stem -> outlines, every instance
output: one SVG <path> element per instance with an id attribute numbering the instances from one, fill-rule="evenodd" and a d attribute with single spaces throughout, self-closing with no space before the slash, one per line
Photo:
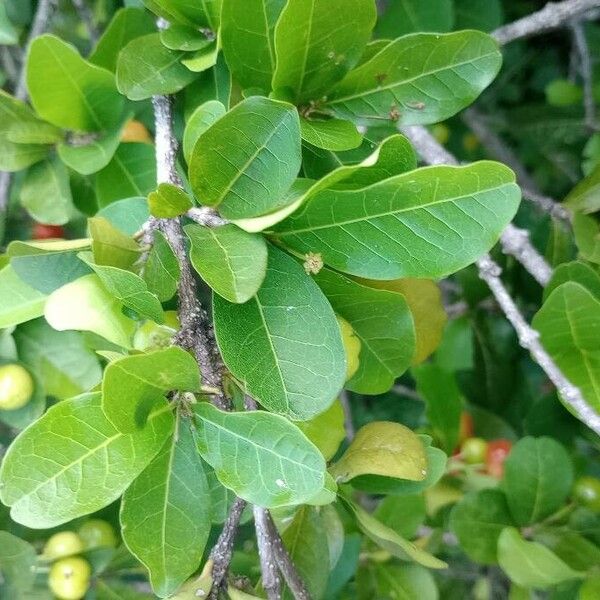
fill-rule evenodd
<path id="1" fill-rule="evenodd" d="M 81 20 L 85 26 L 92 46 L 96 44 L 99 38 L 99 33 L 94 21 L 93 13 L 85 0 L 71 0 Z"/>
<path id="2" fill-rule="evenodd" d="M 340 401 L 343 409 L 344 417 L 344 426 L 346 434 L 346 438 L 350 443 L 355 436 L 356 431 L 354 426 L 351 407 L 349 398 L 349 394 L 347 390 L 343 389 L 340 394 Z"/>
<path id="3" fill-rule="evenodd" d="M 583 82 L 585 116 L 586 124 L 591 131 L 597 131 L 596 114 L 596 109 L 594 97 L 593 74 L 593 66 L 589 48 L 582 23 L 583 22 L 579 21 L 572 24 L 572 29 L 575 46 L 579 57 L 580 71 Z"/>
<path id="4" fill-rule="evenodd" d="M 227 574 L 232 557 L 234 544 L 242 514 L 247 504 L 247 502 L 237 497 L 230 510 L 229 514 L 218 539 L 210 554 L 210 558 L 213 562 L 212 576 L 213 580 L 213 586 L 208 600 L 216 600 Z"/>
<path id="5" fill-rule="evenodd" d="M 502 26 L 490 34 L 502 45 L 518 39 L 527 37 L 555 29 L 579 15 L 596 8 L 600 8 L 600 0 L 566 0 L 556 3 L 549 2 L 544 8 L 512 23 Z"/>
<path id="6" fill-rule="evenodd" d="M 262 580 L 262 585 L 266 592 L 268 600 L 281 600 L 282 596 L 282 581 L 277 566 L 273 545 L 273 541 L 268 534 L 267 515 L 266 509 L 256 506 L 253 508 L 258 549 L 261 566 Z"/>

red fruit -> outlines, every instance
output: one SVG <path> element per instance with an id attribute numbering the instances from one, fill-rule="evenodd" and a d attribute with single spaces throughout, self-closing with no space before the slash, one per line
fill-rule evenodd
<path id="1" fill-rule="evenodd" d="M 63 227 L 59 225 L 52 225 L 39 223 L 35 223 L 32 230 L 32 239 L 37 240 L 53 239 L 60 238 L 64 238 L 65 234 L 65 231 Z"/>
<path id="2" fill-rule="evenodd" d="M 505 439 L 498 439 L 488 443 L 486 462 L 487 472 L 491 475 L 499 479 L 503 476 L 504 470 L 504 463 L 512 447 L 512 442 Z"/>

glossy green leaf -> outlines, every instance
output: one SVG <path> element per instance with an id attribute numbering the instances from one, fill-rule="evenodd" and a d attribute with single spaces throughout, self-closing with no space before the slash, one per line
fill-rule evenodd
<path id="1" fill-rule="evenodd" d="M 102 372 L 98 358 L 94 352 L 86 346 L 82 334 L 72 331 L 56 331 L 49 326 L 44 319 L 37 319 L 19 327 L 14 334 L 20 356 L 24 363 L 38 374 L 39 378 L 43 383 L 45 393 L 60 400 L 70 398 L 93 389 L 102 380 Z"/>
<path id="2" fill-rule="evenodd" d="M 423 443 L 416 434 L 403 425 L 393 422 L 377 421 L 366 424 L 359 430 L 347 449 L 338 461 L 330 467 L 330 472 L 337 481 L 345 482 L 361 475 L 376 475 L 416 481 L 421 481 L 427 476 L 427 460 Z"/>
<path id="3" fill-rule="evenodd" d="M 502 25 L 504 21 L 503 8 L 501 0 L 489 0 L 483 4 L 478 0 L 454 0 L 455 24 L 455 29 L 459 30 L 464 29 L 477 29 L 488 32 L 492 31 Z"/>
<path id="4" fill-rule="evenodd" d="M 498 560 L 501 567 L 515 584 L 528 588 L 536 588 L 545 589 L 569 580 L 579 578 L 584 575 L 572 569 L 550 550 L 538 543 L 524 540 L 517 529 L 510 527 L 504 529 L 500 535 L 498 542 Z"/>
<path id="5" fill-rule="evenodd" d="M 427 464 L 427 476 L 421 481 L 402 480 L 389 477 L 374 475 L 363 475 L 352 480 L 352 486 L 358 489 L 367 491 L 375 494 L 408 495 L 422 492 L 436 484 L 446 472 L 447 457 L 445 453 L 436 447 L 431 446 L 431 440 L 430 436 L 418 435 L 424 446 Z"/>
<path id="6" fill-rule="evenodd" d="M 0 328 L 7 328 L 22 323 L 40 316 L 44 313 L 44 307 L 47 296 L 23 282 L 11 266 L 6 266 L 0 272 Z"/>
<path id="7" fill-rule="evenodd" d="M 536 541 L 541 542 L 572 568 L 581 571 L 588 571 L 600 564 L 600 547 L 582 535 L 573 531 L 565 529 L 561 526 L 553 528 L 549 527 L 541 530 L 535 535 Z"/>
<path id="8" fill-rule="evenodd" d="M 331 404 L 341 389 L 345 378 L 345 356 L 338 322 L 324 295 L 296 261 L 278 249 L 270 246 L 267 275 L 256 296 L 244 304 L 233 304 L 215 295 L 213 305 L 216 338 L 225 363 L 234 375 L 244 383 L 249 393 L 264 407 L 297 420 L 307 420 L 326 410 Z"/>
<path id="9" fill-rule="evenodd" d="M 150 14 L 142 9 L 134 7 L 128 7 L 117 10 L 107 26 L 90 56 L 89 61 L 114 73 L 117 67 L 118 54 L 132 40 L 155 31 L 156 26 L 154 20 Z"/>
<path id="10" fill-rule="evenodd" d="M 581 261 L 572 261 L 574 262 L 565 263 L 558 265 L 554 270 L 550 281 L 544 289 L 544 300 L 547 300 L 551 293 L 558 287 L 564 283 L 571 282 L 579 284 L 585 288 L 600 300 L 600 274 L 591 266 Z"/>
<path id="11" fill-rule="evenodd" d="M 497 44 L 493 38 L 481 32 L 464 31 L 447 34 L 418 34 L 402 37 L 390 43 L 368 61 L 349 73 L 328 95 L 327 106 L 335 112 L 339 117 L 363 124 L 380 124 L 383 118 L 399 125 L 426 124 L 445 120 L 472 103 L 493 80 L 500 69 L 502 58 Z"/>
<path id="12" fill-rule="evenodd" d="M 34 584 L 37 556 L 35 548 L 26 541 L 6 531 L 0 531 L 0 572 L 2 576 L 0 580 L 0 593 L 3 597 L 19 599 L 26 597 L 23 595 L 30 591 Z"/>
<path id="13" fill-rule="evenodd" d="M 11 507 L 11 517 L 17 522 L 32 528 L 49 528 L 96 511 L 117 499 L 154 457 L 174 427 L 171 412 L 163 407 L 151 416 L 147 426 L 130 435 L 120 434 L 106 419 L 100 407 L 100 393 L 95 393 L 60 402 L 48 410 L 44 416 L 17 437 L 5 455 L 0 472 L 1 487 L 0 494 L 3 503 Z"/>
<path id="14" fill-rule="evenodd" d="M 22 241 L 12 241 L 8 248 L 8 254 L 11 259 L 11 265 L 17 275 L 26 283 L 32 287 L 46 294 L 50 293 L 68 283 L 91 272 L 89 268 L 78 259 L 77 255 L 78 251 L 89 248 L 90 241 L 84 238 L 83 240 Z"/>
<path id="15" fill-rule="evenodd" d="M 120 121 L 124 103 L 116 88 L 114 76 L 111 72 L 91 64 L 82 58 L 73 46 L 52 35 L 46 34 L 36 38 L 30 46 L 27 62 L 27 84 L 32 103 L 37 113 L 44 119 L 53 124 L 63 128 L 78 131 L 99 131 L 112 128 Z"/>
<path id="16" fill-rule="evenodd" d="M 198 138 L 191 155 L 189 167 L 190 182 L 195 194 L 204 204 L 217 207 L 225 218 L 234 219 L 258 216 L 269 212 L 281 206 L 282 198 L 297 176 L 301 163 L 299 120 L 296 110 L 290 105 L 261 97 L 252 97 L 243 101 L 217 121 Z"/>
<path id="17" fill-rule="evenodd" d="M 574 385 L 578 386 L 589 403 L 600 410 L 600 301 L 581 285 L 573 282 L 567 282 L 556 288 L 550 295 L 532 321 L 533 327 L 540 332 L 543 345 L 565 375 Z"/>
<path id="18" fill-rule="evenodd" d="M 154 146 L 144 143 L 121 143 L 108 165 L 96 175 L 95 189 L 99 206 L 104 207 L 115 201 L 130 197 L 146 196 L 156 188 L 156 164 Z"/>
<path id="19" fill-rule="evenodd" d="M 172 298 L 177 289 L 180 273 L 180 269 L 178 260 L 164 235 L 160 231 L 155 231 L 153 235 L 153 245 L 148 255 L 143 273 L 143 277 L 147 285 L 150 292 L 156 294 L 160 301 L 164 302 Z"/>
<path id="20" fill-rule="evenodd" d="M 183 138 L 183 151 L 186 162 L 190 161 L 194 146 L 200 136 L 221 117 L 226 113 L 226 109 L 224 105 L 217 100 L 209 100 L 196 108 L 187 121 Z"/>
<path id="21" fill-rule="evenodd" d="M 49 324 L 55 329 L 61 331 L 68 330 L 91 331 L 120 346 L 131 347 L 131 337 L 135 328 L 134 322 L 123 315 L 122 310 L 122 304 L 103 287 L 97 275 L 90 274 L 66 285 L 53 292 L 47 299 L 44 309 L 44 315 Z"/>
<path id="22" fill-rule="evenodd" d="M 99 210 L 96 216 L 105 218 L 116 228 L 127 235 L 132 236 L 139 231 L 150 216 L 146 197 L 132 197 L 116 201 Z"/>
<path id="23" fill-rule="evenodd" d="M 504 464 L 504 476 L 503 485 L 511 512 L 517 525 L 522 526 L 534 524 L 548 517 L 561 507 L 571 492 L 574 476 L 572 462 L 567 452 L 560 443 L 548 437 L 534 438 L 525 436 L 512 449 Z"/>
<path id="24" fill-rule="evenodd" d="M 160 183 L 156 191 L 150 193 L 148 197 L 148 204 L 152 215 L 158 218 L 174 218 L 184 214 L 193 206 L 192 200 L 180 187 L 166 183 Z"/>
<path id="25" fill-rule="evenodd" d="M 203 48 L 192 53 L 186 53 L 181 62 L 188 70 L 194 73 L 201 73 L 213 67 L 217 61 L 219 50 L 218 42 L 214 40 Z"/>
<path id="26" fill-rule="evenodd" d="M 207 480 L 190 431 L 186 422 L 180 422 L 176 434 L 166 441 L 159 453 L 126 491 L 121 506 L 120 518 L 123 538 L 130 551 L 148 568 L 153 589 L 160 598 L 173 593 L 198 568 L 210 530 L 210 497 Z"/>
<path id="27" fill-rule="evenodd" d="M 358 62 L 371 34 L 376 18 L 376 8 L 373 0 L 330 0 L 326 2 L 315 0 L 289 0 L 285 7 L 275 28 L 275 43 L 276 65 L 272 86 L 274 90 L 287 89 L 291 92 L 296 103 L 303 103 L 310 100 L 318 100 Z M 340 18 L 344 15 L 352 15 L 351 19 Z"/>
<path id="28" fill-rule="evenodd" d="M 451 514 L 450 527 L 458 539 L 461 547 L 468 556 L 474 561 L 485 564 L 497 564 L 497 549 L 498 539 L 504 528 L 514 525 L 505 495 L 502 491 L 493 489 L 485 489 L 467 495 L 459 502 L 454 507 Z"/>
<path id="29" fill-rule="evenodd" d="M 323 120 L 319 120 L 307 119 L 302 116 L 300 120 L 301 134 L 303 140 L 319 148 L 334 151 L 341 151 L 356 148 L 362 143 L 362 136 L 352 122 L 337 119 Z"/>
<path id="30" fill-rule="evenodd" d="M 190 259 L 195 269 L 214 291 L 231 303 L 245 303 L 257 293 L 266 275 L 268 254 L 266 241 L 262 236 L 246 232 L 232 224 L 216 227 L 207 227 L 195 224 L 185 226 L 185 232 L 191 242 Z"/>
<path id="31" fill-rule="evenodd" d="M 374 573 L 376 584 L 376 588 L 380 598 L 393 598 L 429 600 L 438 600 L 439 596 L 435 580 L 432 574 L 426 569 L 419 565 L 410 564 L 404 565 L 385 564 L 374 566 Z"/>
<path id="32" fill-rule="evenodd" d="M 98 276 L 106 289 L 127 307 L 139 314 L 159 323 L 164 323 L 164 314 L 161 304 L 156 295 L 148 291 L 147 283 L 139 276 L 129 271 L 115 267 L 95 264 L 91 255 L 87 253 L 78 255 L 80 259 L 89 265 Z"/>
<path id="33" fill-rule="evenodd" d="M 102 410 L 117 430 L 126 433 L 133 431 L 144 425 L 147 417 L 156 406 L 163 404 L 166 392 L 173 390 L 200 392 L 200 379 L 198 366 L 194 357 L 176 345 L 168 348 L 149 353 L 126 356 L 109 364 L 105 369 L 102 387 Z"/>
<path id="34" fill-rule="evenodd" d="M 453 0 L 430 0 L 426 2 L 419 0 L 390 0 L 385 10 L 378 20 L 375 32 L 377 37 L 393 39 L 409 34 L 430 31 L 441 33 L 451 31 L 454 20 L 454 11 Z"/>
<path id="35" fill-rule="evenodd" d="M 452 454 L 459 441 L 460 420 L 463 407 L 463 400 L 454 375 L 431 363 L 427 363 L 414 368 L 410 371 L 417 383 L 417 392 L 426 402 L 426 415 L 435 438 L 441 442 L 441 446 L 447 454 Z"/>
<path id="36" fill-rule="evenodd" d="M 446 563 L 440 560 L 399 535 L 394 531 L 381 523 L 361 507 L 345 498 L 343 500 L 345 506 L 348 507 L 356 519 L 359 527 L 367 537 L 394 556 L 403 560 L 413 561 L 432 569 L 442 569 L 446 567 Z"/>
<path id="37" fill-rule="evenodd" d="M 111 225 L 109 221 L 103 217 L 98 216 L 88 219 L 88 227 L 92 241 L 92 250 L 95 264 L 101 265 L 112 266 L 123 269 L 129 269 L 140 258 L 141 252 L 140 248 L 134 240 L 115 227 Z"/>
<path id="38" fill-rule="evenodd" d="M 170 50 L 162 44 L 158 33 L 153 33 L 136 38 L 129 42 L 119 54 L 116 73 L 118 90 L 132 100 L 142 100 L 158 94 L 172 94 L 182 89 L 194 79 L 195 75 L 181 64 L 181 59 L 185 57 L 186 52 Z"/>
<path id="39" fill-rule="evenodd" d="M 221 40 L 226 61 L 236 81 L 244 88 L 258 88 L 266 92 L 270 91 L 272 79 L 276 64 L 274 41 L 274 28 L 285 4 L 285 0 L 224 0 L 221 17 Z"/>
<path id="40" fill-rule="evenodd" d="M 189 52 L 200 50 L 211 44 L 213 40 L 209 37 L 200 29 L 177 23 L 173 23 L 166 29 L 160 30 L 160 38 L 163 45 L 172 50 L 183 50 Z"/>
<path id="41" fill-rule="evenodd" d="M 499 163 L 481 162 L 464 167 L 437 166 L 424 168 L 391 178 L 359 190 L 326 189 L 316 194 L 294 215 L 277 225 L 275 235 L 279 241 L 302 253 L 320 253 L 326 264 L 344 272 L 374 279 L 393 279 L 403 277 L 438 278 L 465 267 L 491 248 L 496 242 L 501 232 L 514 216 L 520 200 L 520 192 L 511 170 Z"/>
<path id="42" fill-rule="evenodd" d="M 177 22 L 198 28 L 207 26 L 216 31 L 218 27 L 219 21 L 220 8 L 222 0 L 202 0 L 191 2 L 188 0 L 143 0 L 144 4 L 156 14 L 172 22 Z"/>
<path id="43" fill-rule="evenodd" d="M 295 515 L 293 520 L 285 530 L 282 536 L 283 542 L 300 576 L 306 584 L 311 598 L 321 598 L 325 590 L 329 572 L 329 556 L 328 545 L 324 539 L 326 532 L 322 517 L 315 507 L 307 506 L 302 506 Z M 283 598 L 289 600 L 295 598 L 290 590 L 284 585 Z"/>
<path id="44" fill-rule="evenodd" d="M 426 518 L 426 504 L 424 494 L 413 494 L 415 495 L 395 496 L 389 496 L 384 498 L 377 507 L 374 513 L 374 517 L 385 525 L 389 527 L 405 538 L 412 539 L 417 533 L 418 529 L 424 522 Z"/>
<path id="45" fill-rule="evenodd" d="M 346 435 L 344 424 L 344 412 L 340 401 L 336 400 L 326 411 L 307 421 L 300 421 L 296 423 L 298 427 L 306 436 L 321 452 L 326 460 L 330 460 L 335 455 Z"/>
<path id="46" fill-rule="evenodd" d="M 7 139 L 3 132 L 0 130 L 0 169 L 4 171 L 11 172 L 19 171 L 44 159 L 50 153 L 50 146 L 37 144 L 16 144 Z"/>
<path id="47" fill-rule="evenodd" d="M 346 384 L 347 388 L 356 392 L 366 394 L 384 393 L 391 388 L 396 378 L 406 371 L 413 357 L 415 344 L 415 332 L 411 312 L 403 296 L 397 293 L 384 290 L 375 290 L 337 272 L 323 268 L 314 278 L 327 297 L 335 312 L 349 322 L 361 343 L 358 370 Z"/>
<path id="48" fill-rule="evenodd" d="M 61 161 L 55 157 L 35 164 L 28 170 L 20 191 L 20 199 L 23 206 L 34 219 L 40 222 L 57 225 L 66 224 L 74 216 L 74 210 L 69 182 L 69 173 Z"/>
<path id="49" fill-rule="evenodd" d="M 229 413 L 223 412 L 206 403 L 200 403 L 194 409 L 198 424 L 197 444 L 202 457 L 213 467 L 220 482 L 242 498 L 254 504 L 269 508 L 307 502 L 324 487 L 325 480 L 325 461 L 318 450 L 293 423 L 280 416 L 260 411 L 249 413 Z"/>

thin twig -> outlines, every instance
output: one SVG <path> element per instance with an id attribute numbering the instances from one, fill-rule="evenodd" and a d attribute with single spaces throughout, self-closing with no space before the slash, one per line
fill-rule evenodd
<path id="1" fill-rule="evenodd" d="M 267 514 L 267 510 L 254 505 L 253 509 L 258 550 L 261 565 L 262 581 L 262 585 L 267 595 L 268 600 L 280 600 L 282 597 L 282 581 L 275 556 L 272 537 L 268 535 Z"/>
<path id="2" fill-rule="evenodd" d="M 510 224 L 501 234 L 501 243 L 503 251 L 515 257 L 540 284 L 544 285 L 549 281 L 552 272 L 551 268 L 546 261 L 530 242 L 528 232 Z M 443 164 L 458 165 L 458 160 L 449 152 L 431 135 L 427 129 L 421 126 L 411 126 L 402 128 L 403 133 L 409 138 L 421 156 L 428 164 L 437 165 Z"/>
<path id="3" fill-rule="evenodd" d="M 573 409 L 583 423 L 600 435 L 600 416 L 586 401 L 578 388 L 568 380 L 541 344 L 538 332 L 531 328 L 525 320 L 500 278 L 501 270 L 488 254 L 477 260 L 480 278 L 487 283 L 500 306 L 517 333 L 521 346 L 529 351 L 534 359 L 553 383 L 566 404 Z"/>
<path id="4" fill-rule="evenodd" d="M 572 24 L 572 28 L 574 42 L 579 58 L 580 71 L 583 82 L 584 99 L 585 119 L 587 127 L 592 131 L 597 131 L 598 129 L 596 118 L 596 106 L 594 96 L 593 71 L 593 66 L 589 48 L 582 22 L 578 21 Z"/>
<path id="5" fill-rule="evenodd" d="M 242 514 L 247 504 L 247 502 L 237 497 L 230 510 L 229 514 L 219 537 L 210 554 L 210 558 L 213 562 L 212 576 L 213 582 L 213 586 L 208 600 L 216 600 L 227 575 L 233 554 L 234 545 Z"/>
<path id="6" fill-rule="evenodd" d="M 561 26 L 579 15 L 596 8 L 600 7 L 600 0 L 566 0 L 556 3 L 550 2 L 540 10 L 514 22 L 503 26 L 495 30 L 491 35 L 502 45 L 506 44 L 515 40 L 546 32 Z"/>
<path id="7" fill-rule="evenodd" d="M 99 33 L 94 21 L 94 16 L 87 3 L 86 0 L 71 0 L 76 10 L 88 33 L 91 45 L 94 46 L 97 42 L 99 38 Z"/>
<path id="8" fill-rule="evenodd" d="M 311 597 L 302 578 L 300 577 L 276 527 L 269 512 L 265 510 L 264 515 L 265 520 L 264 524 L 266 535 L 269 537 L 274 557 L 287 585 L 291 592 L 295 600 L 311 600 Z"/>
<path id="9" fill-rule="evenodd" d="M 343 389 L 340 394 L 340 401 L 343 409 L 344 417 L 344 426 L 346 434 L 346 438 L 349 442 L 353 440 L 356 432 L 353 421 L 352 413 L 349 396 L 349 392 L 347 390 Z"/>

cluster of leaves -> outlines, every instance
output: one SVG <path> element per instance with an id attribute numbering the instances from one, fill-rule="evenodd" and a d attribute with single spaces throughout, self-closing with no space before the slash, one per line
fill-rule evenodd
<path id="1" fill-rule="evenodd" d="M 571 489 L 575 474 L 598 472 L 597 444 L 544 388 L 540 373 L 520 351 L 505 321 L 481 305 L 486 296 L 468 266 L 492 248 L 519 208 L 520 194 L 513 171 L 498 162 L 482 161 L 459 167 L 419 167 L 415 151 L 397 127 L 446 121 L 473 102 L 497 76 L 503 59 L 495 41 L 486 33 L 502 22 L 500 3 L 467 0 L 393 1 L 378 19 L 374 0 L 147 0 L 120 8 L 97 1 L 95 18 L 106 23 L 101 38 L 84 59 L 69 10 L 59 11 L 55 32 L 33 40 L 24 63 L 31 105 L 0 91 L 0 169 L 15 173 L 6 253 L 0 256 L 0 364 L 21 364 L 33 379 L 33 395 L 24 407 L 0 411 L 2 443 L 7 446 L 0 472 L 1 522 L 6 542 L 0 542 L 0 594 L 12 598 L 44 597 L 45 578 L 36 549 L 52 529 L 72 529 L 96 511 L 119 527 L 124 545 L 85 551 L 93 572 L 88 598 L 147 598 L 127 583 L 147 572 L 155 595 L 186 600 L 208 593 L 211 584 L 208 552 L 236 496 L 272 511 L 291 557 L 314 598 L 464 597 L 512 587 L 511 598 L 529 598 L 532 589 L 552 589 L 563 598 L 593 598 L 598 589 L 600 517 L 590 508 L 574 508 Z M 569 231 L 541 223 L 556 270 L 533 322 L 549 352 L 594 408 L 600 409 L 600 288 L 596 180 L 589 142 L 589 175 L 568 196 L 580 261 L 576 261 Z M 174 343 L 179 324 L 175 311 L 182 267 L 172 241 L 160 228 L 141 236 L 150 217 L 182 220 L 187 255 L 198 276 L 224 366 L 223 384 L 235 410 L 215 409 L 194 357 Z M 182 147 L 176 167 L 184 185 L 158 184 L 150 98 L 174 94 L 174 128 Z M 473 417 L 477 436 L 517 440 L 501 482 L 453 453 L 466 436 L 459 431 L 465 407 Z M 226 590 L 232 599 L 263 595 L 254 534 L 242 529 L 246 552 L 235 552 L 231 572 L 243 577 Z M 436 280 L 450 276 L 462 289 L 468 315 L 448 322 Z M 68 240 L 24 240 L 23 212 L 40 223 L 66 227 Z M 18 45 L 21 24 L 11 1 L 0 7 L 0 42 Z M 358 432 L 347 443 L 340 393 L 351 393 Z M 212 228 L 190 219 L 197 205 L 214 208 L 229 223 Z M 522 298 L 539 302 L 539 292 L 526 280 Z M 414 382 L 419 401 L 403 396 L 404 385 Z M 245 394 L 260 404 L 260 411 L 244 411 Z M 450 120 L 452 147 L 463 126 Z M 184 583 L 207 563 L 203 576 Z M 467 159 L 481 151 L 466 145 Z"/>

